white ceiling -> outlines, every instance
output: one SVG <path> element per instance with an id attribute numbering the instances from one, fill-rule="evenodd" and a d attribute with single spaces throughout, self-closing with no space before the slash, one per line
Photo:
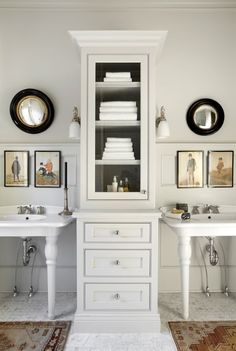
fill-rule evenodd
<path id="1" fill-rule="evenodd" d="M 74 8 L 83 9 L 96 9 L 135 8 L 171 8 L 178 9 L 193 8 L 191 9 L 207 8 L 211 9 L 213 8 L 224 9 L 226 8 L 231 9 L 236 8 L 236 0 L 181 0 L 183 1 L 175 0 L 0 0 L 0 8 L 49 8 L 58 9 L 69 8 L 76 9 Z"/>

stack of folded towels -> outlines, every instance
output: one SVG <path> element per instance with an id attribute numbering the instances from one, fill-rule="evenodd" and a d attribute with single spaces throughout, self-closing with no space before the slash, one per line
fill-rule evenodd
<path id="1" fill-rule="evenodd" d="M 105 142 L 105 147 L 102 158 L 103 160 L 122 159 L 134 160 L 133 144 L 131 140 L 131 138 L 109 138 L 108 136 L 106 143 Z"/>
<path id="2" fill-rule="evenodd" d="M 104 79 L 104 82 L 132 82 L 131 73 L 129 72 L 106 72 Z"/>
<path id="3" fill-rule="evenodd" d="M 136 101 L 105 101 L 107 102 L 102 102 L 100 103 L 99 114 L 99 119 L 104 121 L 119 120 L 127 120 L 132 121 L 137 120 L 137 110 Z"/>

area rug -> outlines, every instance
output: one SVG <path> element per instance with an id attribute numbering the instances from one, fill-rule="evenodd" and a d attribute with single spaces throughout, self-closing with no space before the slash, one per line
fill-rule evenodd
<path id="1" fill-rule="evenodd" d="M 41 321 L 39 322 L 0 322 L 0 350 L 3 351 L 63 351 L 66 342 L 70 327 L 71 322 L 67 321 Z"/>
<path id="2" fill-rule="evenodd" d="M 236 351 L 236 321 L 221 321 L 199 322 L 169 322 L 169 326 L 176 345 L 178 351 Z"/>

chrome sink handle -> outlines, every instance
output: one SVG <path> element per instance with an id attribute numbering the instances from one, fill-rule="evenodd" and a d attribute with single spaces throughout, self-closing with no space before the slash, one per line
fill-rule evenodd
<path id="1" fill-rule="evenodd" d="M 36 214 L 39 214 L 40 215 L 45 213 L 45 208 L 42 206 L 37 206 L 36 210 Z"/>
<path id="2" fill-rule="evenodd" d="M 212 211 L 210 212 L 215 214 L 220 213 L 219 208 L 219 206 L 215 205 L 210 205 L 209 208 L 209 210 Z"/>
<path id="3" fill-rule="evenodd" d="M 219 206 L 215 205 L 211 205 L 205 204 L 207 205 L 204 205 L 203 209 L 203 213 L 213 213 L 215 214 L 220 213 L 219 210 Z"/>
<path id="4" fill-rule="evenodd" d="M 19 214 L 24 214 L 23 206 L 19 206 L 17 207 L 18 213 Z"/>
<path id="5" fill-rule="evenodd" d="M 192 210 L 192 214 L 199 214 L 199 206 L 195 205 L 196 206 L 193 206 Z"/>

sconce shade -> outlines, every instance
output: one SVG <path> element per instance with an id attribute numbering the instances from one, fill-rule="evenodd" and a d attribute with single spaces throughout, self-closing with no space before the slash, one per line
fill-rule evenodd
<path id="1" fill-rule="evenodd" d="M 162 139 L 170 136 L 170 132 L 169 125 L 166 119 L 165 114 L 165 110 L 164 106 L 161 106 L 160 113 L 161 114 L 160 117 L 157 118 L 157 137 L 158 139 Z"/>
<path id="2" fill-rule="evenodd" d="M 69 138 L 75 139 L 79 139 L 80 137 L 80 118 L 78 112 L 78 108 L 75 106 L 73 110 L 73 118 L 70 124 L 69 129 Z"/>
<path id="3" fill-rule="evenodd" d="M 158 125 L 157 134 L 157 139 L 158 137 L 160 139 L 165 138 L 170 136 L 170 131 L 168 122 L 165 120 L 161 120 Z"/>
<path id="4" fill-rule="evenodd" d="M 73 121 L 70 123 L 69 130 L 69 138 L 78 139 L 79 139 L 80 135 L 80 126 L 78 122 L 77 121 Z"/>

